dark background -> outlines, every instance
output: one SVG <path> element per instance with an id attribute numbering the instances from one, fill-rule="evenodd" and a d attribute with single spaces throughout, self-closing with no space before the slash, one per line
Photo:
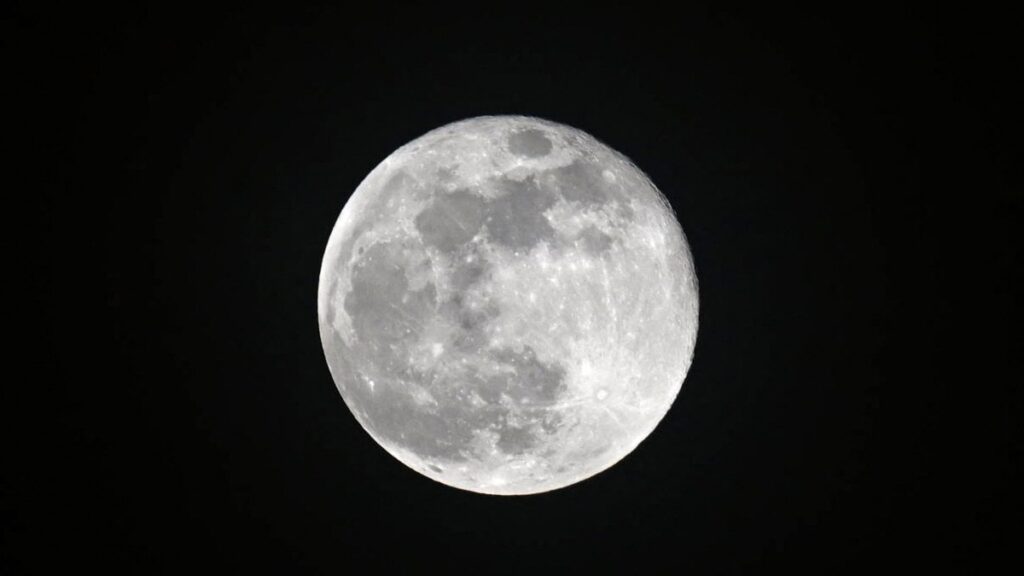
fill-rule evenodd
<path id="1" fill-rule="evenodd" d="M 1018 74 L 1011 19 L 1005 14 L 923 12 L 900 9 L 789 13 L 696 9 L 657 13 L 599 4 L 563 11 L 482 4 L 466 11 L 386 6 L 373 14 L 332 7 L 219 10 L 136 5 L 124 10 L 32 4 L 4 8 L 5 91 L 16 100 L 7 111 L 10 230 L 28 224 L 6 242 L 23 272 L 10 281 L 29 295 L 9 302 L 11 316 L 28 316 L 27 331 L 11 328 L 16 368 L 3 386 L 5 462 L 0 469 L 0 573 L 44 572 L 59 566 L 148 573 L 196 571 L 355 573 L 360 562 L 378 570 L 508 573 L 667 567 L 705 572 L 951 568 L 970 572 L 1008 560 L 1022 533 L 1021 514 L 1009 497 L 1020 470 L 1019 331 L 1010 319 L 1017 303 L 1010 276 L 1019 263 L 1010 230 L 1019 223 L 1021 194 L 1010 186 L 1012 84 Z M 570 488 L 531 497 L 487 497 L 436 484 L 399 464 L 361 430 L 334 388 L 319 343 L 315 298 L 322 249 L 348 195 L 377 163 L 405 142 L 446 123 L 479 114 L 536 115 L 584 129 L 634 160 L 668 196 L 691 242 L 700 283 L 701 323 L 694 365 L 673 408 L 651 437 L 614 468 Z"/>

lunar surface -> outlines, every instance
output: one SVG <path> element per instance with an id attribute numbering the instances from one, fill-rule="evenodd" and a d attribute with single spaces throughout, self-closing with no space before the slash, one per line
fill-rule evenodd
<path id="1" fill-rule="evenodd" d="M 622 459 L 652 432 L 676 398 L 691 363 L 698 324 L 698 284 L 685 236 L 666 199 L 641 171 L 625 157 L 578 129 L 535 118 L 514 116 L 472 118 L 436 129 L 396 150 L 367 176 L 345 205 L 329 239 L 320 272 L 318 302 L 320 335 L 331 374 L 347 406 L 370 436 L 399 461 L 433 480 L 461 489 L 488 494 L 530 494 L 562 488 L 599 473 Z"/>

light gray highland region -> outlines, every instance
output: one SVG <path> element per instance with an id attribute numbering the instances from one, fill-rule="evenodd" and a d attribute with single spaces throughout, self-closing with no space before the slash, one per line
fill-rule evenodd
<path id="1" fill-rule="evenodd" d="M 609 468 L 633 450 L 663 418 L 679 392 L 691 362 L 698 325 L 698 283 L 685 236 L 666 199 L 630 160 L 578 129 L 531 117 L 495 116 L 465 120 L 436 129 L 396 150 L 367 176 L 344 207 L 330 237 L 321 267 L 318 298 L 320 335 L 331 374 L 347 406 L 371 437 L 398 460 L 437 482 L 474 492 L 509 495 L 538 493 L 568 486 Z"/>

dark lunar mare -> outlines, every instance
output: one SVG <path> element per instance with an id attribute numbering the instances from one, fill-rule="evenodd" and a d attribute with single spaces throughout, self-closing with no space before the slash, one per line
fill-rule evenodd
<path id="1" fill-rule="evenodd" d="M 345 394 L 361 412 L 364 425 L 381 438 L 404 447 L 421 456 L 456 462 L 474 457 L 471 445 L 478 431 L 488 428 L 498 436 L 497 447 L 507 454 L 521 454 L 538 444 L 537 432 L 554 433 L 560 421 L 557 415 L 545 410 L 565 390 L 565 369 L 540 362 L 531 348 L 488 350 L 483 327 L 501 313 L 493 303 L 478 309 L 468 307 L 462 298 L 466 291 L 489 276 L 491 265 L 473 239 L 486 217 L 503 205 L 463 191 L 439 196 L 414 219 L 424 243 L 445 253 L 454 268 L 449 277 L 451 296 L 442 299 L 433 283 L 410 292 L 405 270 L 420 258 L 410 255 L 423 249 L 419 242 L 410 239 L 371 245 L 352 268 L 352 287 L 343 302 L 356 336 L 348 353 L 353 358 Z M 499 368 L 498 374 L 483 375 L 471 364 L 461 369 L 437 365 L 433 370 L 419 371 L 407 361 L 425 326 L 436 314 L 445 317 L 458 329 L 454 343 L 460 353 L 484 358 L 480 361 Z M 437 403 L 419 403 L 410 391 L 411 382 L 423 387 Z M 519 214 L 546 203 L 528 198 Z M 485 406 L 474 405 L 474 397 L 484 400 Z M 373 379 L 372 390 L 365 380 Z"/>
<path id="2" fill-rule="evenodd" d="M 513 250 L 528 251 L 541 242 L 554 240 L 556 233 L 543 212 L 555 204 L 556 198 L 551 192 L 540 188 L 533 176 L 520 181 L 504 177 L 493 179 L 491 184 L 503 194 L 490 203 L 486 223 L 489 236 L 493 242 Z"/>
<path id="3" fill-rule="evenodd" d="M 529 129 L 518 130 L 514 132 L 509 136 L 508 141 L 509 151 L 516 155 L 531 158 L 541 157 L 546 155 L 551 152 L 553 146 L 551 142 L 540 129 L 527 128 Z"/>

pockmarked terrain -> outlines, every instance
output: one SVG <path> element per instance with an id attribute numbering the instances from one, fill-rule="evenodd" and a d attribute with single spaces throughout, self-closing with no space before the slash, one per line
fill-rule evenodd
<path id="1" fill-rule="evenodd" d="M 398 460 L 426 476 L 453 487 L 489 494 L 530 494 L 564 487 L 603 471 L 631 452 L 662 420 L 680 390 L 692 359 L 698 323 L 697 280 L 685 236 L 668 202 L 643 173 L 626 158 L 582 131 L 541 119 L 515 116 L 473 118 L 439 128 L 398 149 L 368 175 L 345 205 L 328 242 L 321 269 L 318 299 L 320 335 L 330 371 L 346 404 L 371 437 Z"/>

